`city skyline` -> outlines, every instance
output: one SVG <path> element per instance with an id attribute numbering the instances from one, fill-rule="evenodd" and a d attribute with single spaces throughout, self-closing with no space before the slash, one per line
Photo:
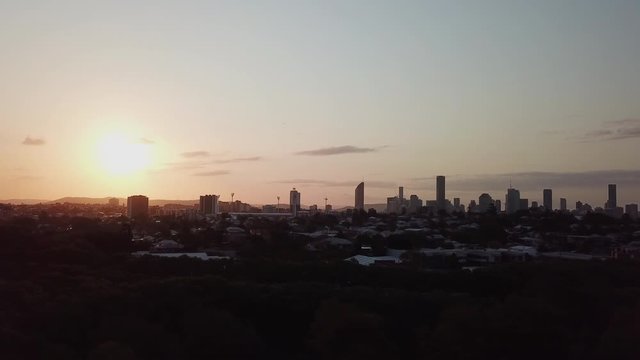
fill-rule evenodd
<path id="1" fill-rule="evenodd" d="M 326 197 L 337 207 L 353 204 L 353 187 L 366 180 L 365 203 L 381 203 L 400 186 L 424 199 L 435 199 L 434 175 L 447 174 L 447 198 L 460 197 L 465 205 L 485 192 L 500 200 L 511 181 L 524 198 L 542 203 L 541 189 L 552 188 L 556 208 L 560 197 L 601 207 L 607 199 L 606 184 L 617 183 L 619 205 L 640 201 L 640 158 L 636 155 L 640 130 L 640 65 L 640 48 L 635 35 L 640 33 L 640 4 L 626 1 L 588 1 L 484 2 L 407 1 L 400 4 L 361 1 L 316 3 L 273 1 L 254 3 L 187 1 L 88 4 L 78 0 L 65 0 L 54 3 L 25 1 L 2 4 L 0 14 L 0 42 L 8 55 L 0 59 L 3 131 L 0 135 L 0 199 L 55 199 L 68 196 L 123 197 L 141 192 L 152 198 L 191 199 L 213 192 L 226 201 L 229 193 L 256 204 L 273 203 L 295 186 L 304 194 L 305 204 L 323 204 Z"/>

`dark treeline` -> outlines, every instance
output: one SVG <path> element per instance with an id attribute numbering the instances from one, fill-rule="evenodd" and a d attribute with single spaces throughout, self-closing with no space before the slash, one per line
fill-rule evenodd
<path id="1" fill-rule="evenodd" d="M 3 359 L 232 359 L 269 358 L 292 359 L 640 359 L 640 270 L 635 263 L 613 262 L 537 262 L 496 266 L 477 271 L 427 272 L 401 268 L 366 268 L 343 262 L 313 261 L 301 262 L 264 259 L 237 261 L 204 261 L 186 258 L 169 259 L 150 257 L 135 258 L 127 255 L 130 236 L 128 227 L 103 228 L 82 220 L 75 220 L 73 230 L 58 234 L 34 230 L 35 224 L 23 219 L 0 225 L 0 344 Z"/>

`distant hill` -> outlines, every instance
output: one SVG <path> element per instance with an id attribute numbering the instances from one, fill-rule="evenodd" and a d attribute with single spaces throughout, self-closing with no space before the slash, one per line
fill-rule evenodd
<path id="1" fill-rule="evenodd" d="M 19 205 L 22 204 L 27 205 L 31 205 L 43 203 L 48 203 L 49 201 L 50 200 L 36 199 L 8 199 L 6 200 L 0 200 L 0 203 L 9 204 Z"/>
<path id="2" fill-rule="evenodd" d="M 48 201 L 47 204 L 65 203 L 76 204 L 107 204 L 109 199 L 113 197 L 96 198 L 84 197 L 64 197 L 62 198 L 51 201 Z M 126 199 L 119 198 L 121 205 Z"/>
<path id="3" fill-rule="evenodd" d="M 64 197 L 51 201 L 47 201 L 44 203 L 51 204 L 60 203 L 83 204 L 107 204 L 109 199 L 113 197 L 96 198 L 84 197 Z M 167 204 L 174 204 L 188 206 L 199 204 L 199 200 L 176 200 L 154 199 L 149 199 L 150 206 L 163 206 Z M 118 198 L 120 205 L 126 205 L 126 198 Z"/>

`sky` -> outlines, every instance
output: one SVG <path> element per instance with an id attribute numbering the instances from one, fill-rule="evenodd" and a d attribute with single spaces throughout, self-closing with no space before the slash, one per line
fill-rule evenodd
<path id="1" fill-rule="evenodd" d="M 636 0 L 601 0 L 335 1 L 186 1 L 0 0 L 0 198 L 56 199 L 65 196 L 105 197 L 144 194 L 157 199 L 194 199 L 203 194 L 219 194 L 224 202 L 235 192 L 235 199 L 256 204 L 275 203 L 277 195 L 287 202 L 289 189 L 296 186 L 306 204 L 353 205 L 354 187 L 364 179 L 366 203 L 380 203 L 397 194 L 397 186 L 424 199 L 435 199 L 435 175 L 447 175 L 447 198 L 460 197 L 465 203 L 485 192 L 502 200 L 510 182 L 531 200 L 542 201 L 542 188 L 553 187 L 555 207 L 561 197 L 602 207 L 607 198 L 607 183 L 618 183 L 618 203 L 640 203 L 640 2 Z"/>

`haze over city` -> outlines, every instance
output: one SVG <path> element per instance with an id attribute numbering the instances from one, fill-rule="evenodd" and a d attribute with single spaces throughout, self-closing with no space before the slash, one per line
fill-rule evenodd
<path id="1" fill-rule="evenodd" d="M 258 2 L 206 1 L 123 2 L 27 1 L 0 3 L 0 94 L 4 100 L 0 112 L 0 199 L 56 199 L 64 196 L 119 197 L 142 193 L 152 198 L 195 199 L 202 194 L 219 193 L 226 202 L 231 192 L 247 203 L 275 203 L 276 196 L 286 197 L 293 186 L 301 191 L 303 204 L 322 204 L 326 196 L 334 205 L 352 205 L 354 187 L 364 179 L 366 183 L 365 203 L 382 203 L 401 186 L 425 199 L 435 199 L 435 175 L 447 175 L 447 198 L 460 197 L 465 203 L 486 191 L 501 200 L 510 182 L 531 200 L 542 200 L 542 188 L 553 188 L 555 197 L 601 205 L 607 200 L 607 183 L 617 183 L 619 203 L 639 202 L 640 158 L 637 153 L 640 130 L 640 41 L 640 4 L 636 1 L 588 1 L 398 1 L 262 1 Z"/>

